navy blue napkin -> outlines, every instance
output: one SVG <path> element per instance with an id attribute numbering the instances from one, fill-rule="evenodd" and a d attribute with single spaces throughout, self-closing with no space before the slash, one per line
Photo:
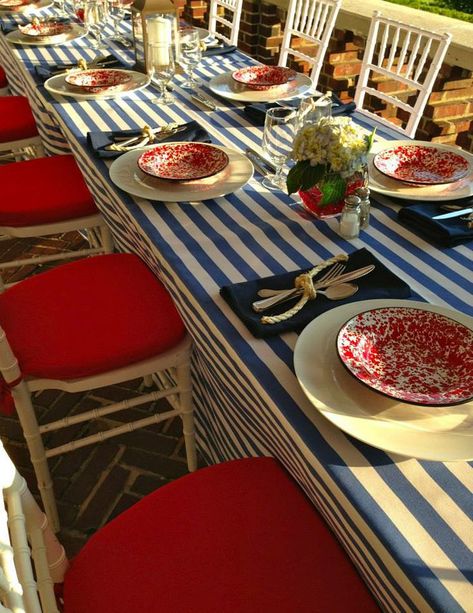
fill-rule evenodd
<path id="1" fill-rule="evenodd" d="M 398 211 L 398 219 L 402 224 L 420 235 L 427 240 L 435 243 L 443 247 L 449 247 L 473 240 L 473 229 L 469 229 L 466 221 L 462 220 L 458 217 L 440 220 L 434 220 L 433 217 L 446 211 L 439 210 L 439 206 L 432 206 L 432 203 L 422 203 L 403 207 Z M 473 203 L 473 198 L 469 198 L 470 202 L 466 201 L 461 204 L 465 207 Z M 457 200 L 453 203 L 457 204 Z"/>
<path id="2" fill-rule="evenodd" d="M 77 68 L 77 62 L 75 63 L 57 64 L 42 66 L 35 66 L 35 72 L 41 81 L 45 81 L 51 77 L 64 72 L 68 70 Z M 103 58 L 103 60 L 96 65 L 92 68 L 124 68 L 122 62 L 112 55 L 110 55 Z"/>
<path id="3" fill-rule="evenodd" d="M 276 103 L 257 103 L 245 106 L 244 111 L 255 125 L 264 126 L 266 111 L 280 105 Z M 356 109 L 356 106 L 354 102 L 344 104 L 336 95 L 332 94 L 332 116 L 344 115 L 348 115 Z M 288 101 L 281 101 L 285 104 L 292 107 L 298 108 L 300 101 L 299 97 Z"/>
<path id="4" fill-rule="evenodd" d="M 233 45 L 228 45 L 224 44 L 223 46 L 217 47 L 213 47 L 209 48 L 202 52 L 202 57 L 208 57 L 228 54 L 233 52 L 237 50 L 237 47 Z"/>
<path id="5" fill-rule="evenodd" d="M 123 154 L 121 152 L 105 150 L 105 147 L 114 143 L 114 138 L 122 136 L 130 138 L 141 135 L 141 128 L 139 129 L 116 131 L 100 131 L 88 132 L 87 137 L 88 144 L 93 150 L 97 157 L 113 159 Z M 194 120 L 185 124 L 186 128 L 164 139 L 159 141 L 159 143 L 166 142 L 178 142 L 182 141 L 203 142 L 211 142 L 210 136 L 207 131 L 203 128 Z"/>
<path id="6" fill-rule="evenodd" d="M 358 292 L 351 297 L 334 302 L 319 294 L 315 300 L 311 300 L 293 317 L 285 321 L 275 324 L 262 324 L 260 320 L 262 315 L 270 315 L 282 313 L 295 304 L 296 300 L 278 305 L 263 313 L 255 313 L 250 305 L 258 298 L 257 291 L 262 288 L 287 289 L 293 287 L 295 277 L 306 270 L 295 271 L 276 276 L 226 286 L 220 289 L 221 295 L 254 335 L 259 338 L 264 338 L 290 331 L 300 331 L 313 319 L 326 311 L 339 305 L 359 301 L 384 298 L 395 299 L 405 299 L 411 297 L 411 291 L 408 285 L 387 268 L 371 253 L 367 249 L 363 248 L 350 254 L 344 273 L 372 264 L 377 267 L 369 274 L 354 281 L 359 287 Z M 320 274 L 325 274 L 328 270 L 324 270 Z"/>

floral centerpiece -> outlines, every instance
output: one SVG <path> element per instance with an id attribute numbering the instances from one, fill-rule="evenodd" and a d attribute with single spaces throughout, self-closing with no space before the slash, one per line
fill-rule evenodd
<path id="1" fill-rule="evenodd" d="M 306 208 L 317 216 L 329 216 L 339 213 L 343 205 L 344 197 L 366 183 L 367 175 L 367 155 L 371 147 L 375 131 L 368 135 L 348 117 L 323 117 L 315 123 L 303 126 L 295 138 L 292 155 L 296 163 L 289 172 L 287 178 L 287 189 L 290 194 L 298 191 Z"/>

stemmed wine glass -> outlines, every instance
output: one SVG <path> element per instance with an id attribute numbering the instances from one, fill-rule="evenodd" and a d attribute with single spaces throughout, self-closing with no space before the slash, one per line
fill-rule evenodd
<path id="1" fill-rule="evenodd" d="M 84 5 L 84 15 L 83 20 L 87 29 L 87 33 L 93 33 L 95 40 L 94 49 L 100 49 L 102 46 L 102 28 L 108 15 L 107 4 L 105 0 L 85 0 Z"/>
<path id="2" fill-rule="evenodd" d="M 183 83 L 181 87 L 193 89 L 200 84 L 200 80 L 194 77 L 194 70 L 200 62 L 202 58 L 202 49 L 199 34 L 197 29 L 192 27 L 188 27 L 180 29 L 180 50 L 179 61 L 186 72 L 189 79 Z"/>
<path id="3" fill-rule="evenodd" d="M 263 136 L 263 149 L 271 161 L 276 167 L 276 173 L 273 175 L 268 175 L 263 181 L 263 185 L 267 188 L 272 190 L 279 189 L 286 192 L 286 178 L 284 172 L 284 165 L 292 149 L 293 142 L 297 126 L 297 110 L 286 107 L 276 107 L 268 110 L 266 114 Z"/>
<path id="4" fill-rule="evenodd" d="M 147 48 L 147 71 L 150 78 L 158 83 L 160 90 L 160 96 L 155 101 L 159 104 L 169 104 L 175 101 L 174 97 L 168 93 L 166 87 L 173 77 L 175 73 L 174 46 L 171 42 L 150 42 Z"/>
<path id="5" fill-rule="evenodd" d="M 119 30 L 119 25 L 123 20 L 125 13 L 125 7 L 129 7 L 131 4 L 130 0 L 108 0 L 108 8 L 110 17 L 113 22 L 113 32 L 110 40 L 118 42 L 127 47 L 132 45 L 131 41 L 121 34 Z"/>

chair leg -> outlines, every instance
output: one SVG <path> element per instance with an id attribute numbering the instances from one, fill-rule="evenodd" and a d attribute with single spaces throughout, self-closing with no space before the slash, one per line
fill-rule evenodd
<path id="1" fill-rule="evenodd" d="M 150 388 L 154 386 L 154 382 L 153 377 L 152 375 L 147 375 L 143 377 L 143 381 L 144 385 L 146 388 Z"/>
<path id="2" fill-rule="evenodd" d="M 114 249 L 114 244 L 112 235 L 110 229 L 106 225 L 102 225 L 100 228 L 101 239 L 105 254 L 106 253 L 113 253 Z"/>
<path id="3" fill-rule="evenodd" d="M 45 512 L 52 530 L 57 533 L 60 527 L 56 503 L 53 490 L 53 485 L 48 465 L 46 454 L 35 413 L 31 400 L 30 394 L 25 383 L 21 382 L 12 391 L 20 422 L 28 448 L 31 460 L 33 465 Z"/>
<path id="4" fill-rule="evenodd" d="M 197 469 L 197 460 L 194 423 L 192 399 L 192 394 L 190 370 L 190 362 L 186 361 L 185 363 L 178 366 L 176 370 L 177 382 L 180 389 L 179 400 L 183 425 L 183 432 L 186 450 L 188 469 L 191 473 Z"/>

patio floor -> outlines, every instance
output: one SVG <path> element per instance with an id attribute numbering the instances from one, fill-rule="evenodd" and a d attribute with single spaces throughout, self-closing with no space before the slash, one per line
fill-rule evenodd
<path id="1" fill-rule="evenodd" d="M 175 419 L 111 439 L 101 444 L 95 444 L 52 459 L 50 464 L 61 523 L 60 537 L 69 557 L 73 556 L 93 532 L 148 493 L 187 472 L 180 419 Z M 84 394 L 69 394 L 54 390 L 38 393 L 33 400 L 40 419 L 49 421 L 135 395 L 142 387 L 142 380 L 136 380 L 121 386 L 112 386 Z M 83 247 L 83 239 L 74 232 L 56 237 L 49 237 L 40 241 L 25 239 L 0 241 L 0 262 L 63 249 L 74 250 Z M 7 417 L 0 415 L 0 436 L 17 467 L 26 479 L 33 493 L 37 494 L 34 474 L 17 416 Z M 45 444 L 55 446 L 67 441 L 70 436 L 97 431 L 106 427 L 104 419 L 92 425 L 77 425 L 50 435 Z M 4 282 L 17 281 L 32 273 L 40 272 L 47 267 L 26 266 L 3 274 Z M 133 413 L 138 417 L 146 417 L 152 405 L 149 404 L 114 415 L 114 424 Z"/>

